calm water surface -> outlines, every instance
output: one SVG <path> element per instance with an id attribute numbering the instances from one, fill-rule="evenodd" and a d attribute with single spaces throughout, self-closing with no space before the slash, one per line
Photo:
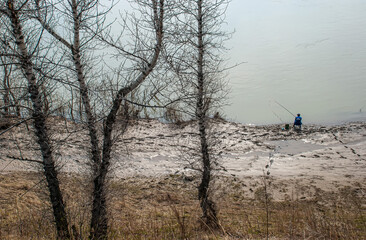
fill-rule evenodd
<path id="1" fill-rule="evenodd" d="M 227 44 L 230 49 L 228 56 L 230 65 L 241 62 L 246 62 L 230 71 L 228 78 L 231 91 L 228 101 L 231 105 L 225 107 L 226 117 L 237 122 L 263 124 L 293 122 L 293 116 L 275 102 L 281 104 L 294 114 L 301 113 L 305 123 L 315 123 L 330 124 L 351 121 L 366 120 L 366 0 L 308 0 L 280 1 L 258 0 L 254 1 L 244 0 L 234 0 L 229 7 L 227 13 L 228 28 L 236 31 L 232 39 Z"/>

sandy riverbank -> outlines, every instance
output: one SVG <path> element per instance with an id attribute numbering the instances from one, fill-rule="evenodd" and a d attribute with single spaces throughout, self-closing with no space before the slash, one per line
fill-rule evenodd
<path id="1" fill-rule="evenodd" d="M 235 181 L 240 181 L 249 198 L 254 195 L 255 189 L 261 186 L 262 179 L 266 165 L 272 162 L 269 169 L 275 197 L 280 200 L 290 196 L 296 189 L 296 193 L 299 197 L 310 198 L 318 189 L 331 192 L 343 187 L 353 187 L 362 195 L 366 194 L 366 123 L 360 122 L 334 126 L 306 125 L 300 133 L 290 130 L 283 130 L 281 125 L 252 126 L 222 121 L 216 121 L 210 135 L 215 139 L 217 159 L 220 164 L 217 168 L 216 176 Z M 195 129 L 195 124 L 189 123 L 178 125 L 161 123 L 155 120 L 141 120 L 132 124 L 124 135 L 116 136 L 111 177 L 119 178 L 142 177 L 151 177 L 158 178 L 167 175 L 176 175 L 185 178 L 194 178 L 195 172 L 189 168 L 196 155 L 195 148 L 198 144 Z M 53 120 L 50 124 L 59 166 L 62 172 L 87 173 L 89 168 L 87 158 L 88 154 L 87 149 L 88 138 L 86 130 L 73 123 Z M 30 132 L 26 130 L 25 125 L 12 130 L 0 137 L 1 151 L 0 169 L 2 173 L 17 171 L 36 171 L 40 167 L 35 163 L 23 162 L 15 159 L 21 157 L 35 160 L 40 159 L 37 147 Z"/>

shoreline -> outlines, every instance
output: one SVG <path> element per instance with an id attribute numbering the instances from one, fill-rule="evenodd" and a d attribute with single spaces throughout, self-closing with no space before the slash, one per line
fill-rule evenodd
<path id="1" fill-rule="evenodd" d="M 300 133 L 289 130 L 282 130 L 280 124 L 253 126 L 224 121 L 216 120 L 211 135 L 218 145 L 215 151 L 220 160 L 221 171 L 216 171 L 217 176 L 243 181 L 248 183 L 244 190 L 248 193 L 248 197 L 253 197 L 254 188 L 259 187 L 265 167 L 272 159 L 270 175 L 275 185 L 282 185 L 287 187 L 277 189 L 276 197 L 281 200 L 295 187 L 295 183 L 302 188 L 307 186 L 310 191 L 306 197 L 311 197 L 311 193 L 318 189 L 326 191 L 334 191 L 341 187 L 351 187 L 366 189 L 366 122 L 356 122 L 339 125 L 328 126 L 320 125 L 305 125 Z M 187 123 L 179 125 L 162 123 L 156 120 L 140 120 L 131 124 L 125 134 L 116 139 L 116 145 L 113 152 L 114 161 L 110 177 L 114 179 L 174 176 L 185 178 L 193 178 L 196 172 L 188 168 L 188 164 L 193 158 L 197 144 L 195 129 L 195 124 Z M 65 122 L 51 120 L 50 124 L 57 157 L 63 173 L 89 174 L 87 145 L 88 139 L 87 132 L 80 125 L 68 122 L 65 128 Z M 2 158 L 0 165 L 1 173 L 23 171 L 36 171 L 40 168 L 33 163 L 22 162 L 13 159 L 20 156 L 27 159 L 39 159 L 39 154 L 33 138 L 24 126 L 20 126 L 1 136 L 0 141 L 1 147 L 0 154 Z M 78 134 L 70 134 L 70 132 L 78 132 Z"/>

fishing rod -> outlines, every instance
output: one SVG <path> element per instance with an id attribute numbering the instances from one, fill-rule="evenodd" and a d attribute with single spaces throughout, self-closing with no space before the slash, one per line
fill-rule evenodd
<path id="1" fill-rule="evenodd" d="M 280 123 L 286 123 L 272 110 L 271 110 L 274 115 L 282 122 Z"/>
<path id="2" fill-rule="evenodd" d="M 275 100 L 272 100 L 284 109 L 294 117 L 297 117 L 285 107 L 281 104 Z"/>

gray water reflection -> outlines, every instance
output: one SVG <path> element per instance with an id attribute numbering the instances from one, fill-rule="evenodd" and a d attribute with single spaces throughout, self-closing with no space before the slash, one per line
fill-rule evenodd
<path id="1" fill-rule="evenodd" d="M 340 123 L 346 121 L 366 120 L 366 27 L 366 1 L 356 0 L 346 0 L 269 1 L 264 0 L 248 1 L 242 1 L 236 0 L 231 3 L 228 10 L 228 26 L 235 28 L 236 32 L 228 43 L 230 64 L 241 62 L 245 63 L 231 70 L 228 77 L 229 85 L 232 90 L 228 100 L 232 104 L 224 109 L 228 119 L 244 123 L 265 124 L 287 122 L 292 122 L 293 117 L 278 105 L 274 104 L 274 100 L 280 102 L 294 114 L 301 112 L 305 123 Z"/>
<path id="2" fill-rule="evenodd" d="M 280 153 L 289 154 L 293 155 L 311 151 L 318 150 L 324 148 L 324 146 L 315 144 L 307 143 L 303 141 L 297 140 L 281 140 L 277 141 L 272 141 L 266 142 L 272 145 L 276 146 L 276 153 Z"/>

